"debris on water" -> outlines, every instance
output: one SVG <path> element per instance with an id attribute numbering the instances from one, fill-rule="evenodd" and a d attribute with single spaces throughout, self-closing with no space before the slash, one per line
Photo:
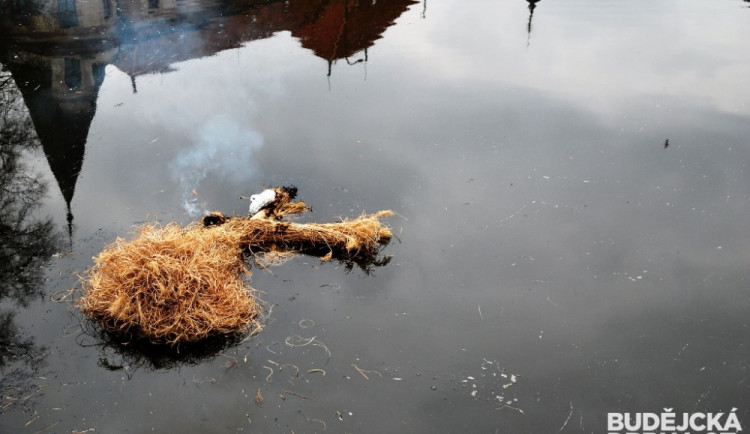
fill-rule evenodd
<path id="1" fill-rule="evenodd" d="M 331 353 L 327 346 L 322 342 L 318 340 L 316 336 L 308 339 L 302 337 L 298 335 L 290 335 L 285 340 L 285 344 L 290 347 L 304 347 L 310 345 L 322 348 L 325 351 L 329 358 L 331 357 Z"/>
<path id="2" fill-rule="evenodd" d="M 210 213 L 200 222 L 184 227 L 176 223 L 166 225 L 146 224 L 138 228 L 137 236 L 127 241 L 121 238 L 106 247 L 94 260 L 94 266 L 81 277 L 83 296 L 77 300 L 78 307 L 105 331 L 135 340 L 144 339 L 151 343 L 173 345 L 200 341 L 219 335 L 244 334 L 251 330 L 256 333 L 262 329 L 262 313 L 253 289 L 245 282 L 250 273 L 246 260 L 250 254 L 309 254 L 324 260 L 339 259 L 349 268 L 358 265 L 366 272 L 374 266 L 386 265 L 391 257 L 378 258 L 381 248 L 389 243 L 393 233 L 379 219 L 393 214 L 387 211 L 332 223 L 292 223 L 281 221 L 283 216 L 305 212 L 310 208 L 301 201 L 291 202 L 296 192 L 296 187 L 272 188 L 272 205 L 261 207 L 254 216 L 226 216 L 219 212 Z M 287 346 L 312 345 L 323 348 L 330 355 L 328 348 L 314 338 L 308 341 L 286 340 Z M 263 192 L 252 204 L 265 204 L 271 194 Z M 308 320 L 304 325 L 315 324 Z"/>
<path id="3" fill-rule="evenodd" d="M 298 322 L 299 327 L 304 329 L 311 328 L 315 326 L 315 322 L 313 320 L 307 319 L 303 319 Z"/>
<path id="4" fill-rule="evenodd" d="M 509 387 L 513 385 L 517 382 L 517 378 L 516 375 L 511 375 L 510 378 L 510 382 L 506 384 L 502 385 L 503 389 L 507 389 Z"/>
<path id="5" fill-rule="evenodd" d="M 302 394 L 293 391 L 287 390 L 285 390 L 281 391 L 285 394 L 293 395 L 302 399 L 308 400 L 312 399 L 312 398 Z"/>
<path id="6" fill-rule="evenodd" d="M 369 380 L 367 373 L 374 373 L 381 377 L 382 379 L 382 375 L 379 371 L 373 370 L 365 370 L 361 368 L 360 368 L 355 364 L 351 364 L 352 367 L 358 372 L 367 380 Z"/>
<path id="7" fill-rule="evenodd" d="M 249 215 L 252 216 L 258 213 L 262 209 L 268 206 L 274 202 L 276 198 L 276 192 L 272 189 L 267 189 L 258 194 L 250 195 Z"/>
<path id="8" fill-rule="evenodd" d="M 518 399 L 507 395 L 510 393 L 506 390 L 517 384 L 520 377 L 518 374 L 509 373 L 495 360 L 490 360 L 483 358 L 478 375 L 462 375 L 452 379 L 458 382 L 458 387 L 454 387 L 454 390 L 465 389 L 467 394 L 472 398 L 478 401 L 483 401 L 497 405 L 498 404 L 504 407 L 516 403 Z"/>

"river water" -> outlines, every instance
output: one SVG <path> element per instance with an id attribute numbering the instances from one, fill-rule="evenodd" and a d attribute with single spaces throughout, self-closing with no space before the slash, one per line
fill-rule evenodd
<path id="1" fill-rule="evenodd" d="M 194 0 L 32 1 L 0 5 L 0 50 L 2 106 L 0 341 L 0 432 L 395 432 L 602 433 L 611 413 L 734 413 L 746 431 L 750 426 L 750 124 L 750 2 L 737 0 L 683 0 L 403 1 L 299 0 L 252 2 Z M 207 210 L 244 213 L 248 202 L 237 200 L 271 185 L 291 185 L 314 210 L 300 221 L 326 222 L 389 208 L 397 213 L 387 221 L 398 237 L 383 251 L 392 261 L 367 273 L 303 255 L 267 271 L 254 269 L 251 282 L 273 307 L 264 331 L 247 341 L 176 358 L 111 344 L 92 332 L 67 295 L 101 249 L 145 221 L 192 222 Z"/>

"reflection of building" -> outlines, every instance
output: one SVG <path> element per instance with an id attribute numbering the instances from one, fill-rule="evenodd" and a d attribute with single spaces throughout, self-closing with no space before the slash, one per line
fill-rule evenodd
<path id="1" fill-rule="evenodd" d="M 17 37 L 23 35 L 31 39 L 40 38 L 47 38 L 51 36 L 76 36 L 80 37 L 93 36 L 100 38 L 109 32 L 112 23 L 116 22 L 116 0 L 100 0 L 96 1 L 80 0 L 28 0 L 20 2 L 8 2 L 3 12 L 6 18 L 16 23 L 13 32 Z"/>
<path id="2" fill-rule="evenodd" d="M 532 30 L 532 22 L 534 11 L 536 7 L 536 3 L 537 3 L 541 0 L 527 0 L 529 4 L 528 9 L 529 7 L 529 17 L 527 27 L 527 47 L 530 42 L 530 37 Z"/>
<path id="3" fill-rule="evenodd" d="M 70 207 L 81 166 L 90 123 L 94 115 L 98 90 L 102 83 L 104 66 L 116 58 L 116 20 L 114 0 L 87 1 L 83 0 L 53 0 L 49 1 L 30 1 L 26 8 L 6 6 L 2 16 L 13 23 L 1 22 L 2 28 L 9 30 L 0 32 L 0 60 L 11 72 L 26 104 L 50 166 L 68 207 L 69 230 L 72 230 L 72 215 Z"/>
<path id="4" fill-rule="evenodd" d="M 328 61 L 330 76 L 332 64 L 338 59 L 347 59 L 357 53 L 364 51 L 366 56 L 366 51 L 399 16 L 407 10 L 408 6 L 417 1 L 362 2 L 351 0 L 328 1 L 312 21 L 291 29 L 293 36 L 300 38 L 303 46 L 311 50 L 318 56 Z"/>
<path id="5" fill-rule="evenodd" d="M 329 68 L 337 59 L 345 59 L 370 47 L 415 0 L 396 0 L 376 2 L 362 2 L 354 0 L 320 0 L 274 1 L 252 6 L 240 1 L 213 2 L 196 0 L 179 2 L 180 6 L 176 6 L 173 0 L 162 1 L 165 5 L 145 10 L 142 2 L 121 2 L 121 9 L 128 19 L 124 21 L 123 39 L 116 66 L 133 77 L 143 74 L 170 71 L 173 63 L 193 58 L 202 57 L 221 51 L 238 47 L 249 41 L 266 38 L 277 32 L 286 30 L 301 41 L 302 46 L 329 62 Z"/>
<path id="6" fill-rule="evenodd" d="M 51 168 L 68 206 L 69 227 L 73 227 L 70 208 L 78 175 L 81 169 L 90 124 L 93 118 L 99 89 L 104 79 L 104 67 L 110 63 L 130 75 L 136 91 L 136 77 L 145 74 L 169 72 L 175 62 L 207 56 L 223 50 L 239 47 L 250 41 L 266 38 L 285 29 L 301 41 L 303 46 L 328 62 L 328 74 L 337 59 L 346 59 L 360 52 L 365 52 L 415 0 L 360 1 L 356 0 L 257 0 L 252 4 L 246 0 L 20 0 L 0 3 L 0 62 L 10 70 L 28 108 Z"/>

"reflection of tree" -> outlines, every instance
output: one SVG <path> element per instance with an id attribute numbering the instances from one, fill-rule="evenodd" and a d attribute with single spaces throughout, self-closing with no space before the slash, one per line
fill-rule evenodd
<path id="1" fill-rule="evenodd" d="M 42 270 L 41 266 L 54 252 L 57 240 L 52 219 L 40 220 L 34 219 L 34 214 L 46 192 L 47 188 L 38 175 L 31 172 L 21 160 L 23 150 L 38 145 L 30 119 L 25 113 L 20 95 L 13 87 L 8 74 L 4 73 L 0 77 L 0 89 L 2 101 L 0 112 L 0 200 L 0 298 L 10 297 L 22 305 L 27 305 L 31 297 L 41 293 Z"/>
<path id="2" fill-rule="evenodd" d="M 44 364 L 44 348 L 40 348 L 35 345 L 32 338 L 22 338 L 20 331 L 14 322 L 15 312 L 11 310 L 0 311 L 0 369 L 4 369 L 6 365 L 16 361 L 22 361 L 32 370 L 36 370 Z"/>
<path id="3" fill-rule="evenodd" d="M 34 214 L 46 192 L 46 185 L 41 180 L 39 175 L 31 172 L 22 160 L 24 152 L 38 145 L 31 120 L 25 111 L 23 101 L 10 75 L 4 69 L 0 71 L 0 301 L 9 300 L 14 301 L 18 307 L 27 307 L 32 298 L 42 295 L 43 266 L 53 253 L 60 238 L 50 218 L 37 220 Z M 1 390 L 11 389 L 29 396 L 28 391 L 33 387 L 33 376 L 45 363 L 44 354 L 45 348 L 35 345 L 32 337 L 24 337 L 14 321 L 16 312 L 13 308 L 0 310 L 0 370 L 4 371 L 0 384 Z M 6 368 L 17 362 L 23 363 L 10 372 L 4 372 Z M 9 403 L 28 404 L 23 400 L 16 400 Z"/>

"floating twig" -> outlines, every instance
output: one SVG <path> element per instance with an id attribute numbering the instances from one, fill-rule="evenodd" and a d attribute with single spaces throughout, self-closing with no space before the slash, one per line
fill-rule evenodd
<path id="1" fill-rule="evenodd" d="M 24 426 L 28 426 L 40 417 L 36 412 L 35 412 L 34 416 L 28 421 L 26 422 Z"/>
<path id="2" fill-rule="evenodd" d="M 313 320 L 309 319 L 303 319 L 298 322 L 299 327 L 304 329 L 311 328 L 315 326 L 315 322 Z"/>
<path id="3" fill-rule="evenodd" d="M 300 398 L 309 400 L 311 398 L 302 394 L 292 391 L 287 390 L 283 390 L 282 392 L 287 394 L 296 396 Z"/>
<path id="4" fill-rule="evenodd" d="M 355 368 L 366 380 L 369 380 L 369 377 L 365 374 L 368 373 L 375 373 L 381 377 L 383 376 L 380 372 L 373 370 L 364 370 L 360 368 L 355 364 L 352 363 L 351 366 Z"/>
<path id="5" fill-rule="evenodd" d="M 294 368 L 295 368 L 296 372 L 291 376 L 298 377 L 299 377 L 300 368 L 293 364 L 287 363 L 288 364 L 280 365 L 282 366 L 278 369 L 282 371 L 283 367 L 290 366 Z"/>
<path id="6" fill-rule="evenodd" d="M 39 434 L 44 432 L 52 428 L 61 422 L 58 422 L 60 421 L 53 423 L 50 425 L 49 425 L 46 427 L 34 432 L 33 434 Z"/>
<path id="7" fill-rule="evenodd" d="M 50 296 L 50 301 L 57 303 L 63 302 L 70 296 L 75 293 L 79 291 L 77 288 L 71 288 L 69 289 L 60 290 L 53 292 Z"/>
<path id="8" fill-rule="evenodd" d="M 316 336 L 311 337 L 313 338 L 305 339 L 298 335 L 290 335 L 285 340 L 285 345 L 292 347 L 299 347 L 306 346 L 310 344 L 316 340 Z"/>
<path id="9" fill-rule="evenodd" d="M 504 404 L 497 408 L 497 410 L 500 410 L 506 408 L 516 411 L 522 414 L 525 414 L 523 410 L 519 408 L 515 407 L 512 406 L 507 404 Z"/>
<path id="10" fill-rule="evenodd" d="M 570 410 L 569 414 L 563 424 L 560 428 L 558 432 L 562 432 L 565 427 L 566 427 L 572 416 L 574 408 L 573 410 L 573 408 L 572 399 L 570 402 Z"/>
<path id="11" fill-rule="evenodd" d="M 327 425 L 324 421 L 317 419 L 311 419 L 311 421 L 316 422 L 318 422 L 322 424 L 323 426 L 323 431 L 326 431 L 327 429 Z"/>
<path id="12" fill-rule="evenodd" d="M 279 354 L 271 349 L 271 347 L 275 344 L 279 346 L 279 352 L 281 352 L 281 343 L 277 341 L 275 341 L 265 347 L 270 352 L 277 355 Z"/>
<path id="13" fill-rule="evenodd" d="M 268 369 L 270 371 L 268 376 L 266 377 L 265 382 L 268 383 L 274 372 L 274 370 L 273 369 L 269 367 L 264 365 L 263 367 L 264 369 Z"/>

